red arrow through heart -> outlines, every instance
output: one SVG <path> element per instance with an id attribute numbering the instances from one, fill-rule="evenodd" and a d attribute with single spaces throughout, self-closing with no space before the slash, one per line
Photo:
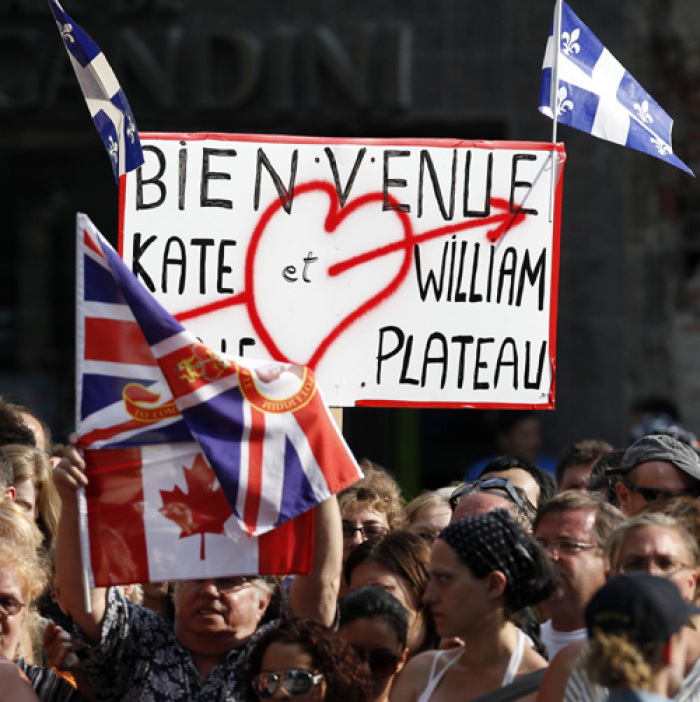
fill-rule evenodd
<path id="1" fill-rule="evenodd" d="M 404 255 L 398 272 L 384 288 L 367 300 L 335 326 L 321 342 L 306 364 L 314 370 L 331 344 L 358 319 L 391 297 L 402 284 L 409 272 L 411 264 L 411 255 L 414 245 L 467 230 L 488 228 L 487 237 L 493 244 L 525 220 L 526 215 L 521 211 L 511 212 L 508 201 L 500 198 L 491 198 L 491 209 L 497 212 L 486 217 L 436 228 L 419 234 L 414 233 L 409 216 L 405 212 L 393 210 L 403 226 L 403 237 L 399 240 L 332 265 L 328 270 L 329 277 L 337 276 L 362 264 L 402 250 Z M 288 360 L 262 322 L 254 296 L 249 293 L 253 288 L 256 256 L 260 242 L 271 219 L 282 207 L 281 201 L 277 200 L 265 210 L 252 235 L 250 244 L 246 253 L 244 291 L 236 295 L 185 311 L 174 316 L 181 322 L 216 311 L 240 304 L 246 305 L 253 327 L 267 350 L 273 358 L 282 361 Z M 341 210 L 335 186 L 327 182 L 314 181 L 295 187 L 295 197 L 312 192 L 325 192 L 329 198 L 329 211 L 324 223 L 325 230 L 332 234 L 341 223 L 359 209 L 372 202 L 384 202 L 385 196 L 380 192 L 366 194 L 353 201 Z M 389 201 L 398 205 L 389 195 Z"/>

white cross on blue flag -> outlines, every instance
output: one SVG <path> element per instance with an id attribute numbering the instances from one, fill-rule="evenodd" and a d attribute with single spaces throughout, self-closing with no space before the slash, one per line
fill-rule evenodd
<path id="1" fill-rule="evenodd" d="M 654 156 L 692 175 L 692 171 L 673 153 L 671 142 L 672 119 L 612 55 L 589 29 L 573 12 L 566 3 L 562 1 L 560 37 L 557 43 L 554 38 L 556 15 L 548 41 L 543 66 L 539 105 L 539 110 L 548 117 L 553 118 L 552 102 L 555 103 L 557 121 L 598 137 Z M 551 94 L 553 75 L 558 77 L 557 89 Z"/>
<path id="2" fill-rule="evenodd" d="M 116 181 L 120 176 L 137 168 L 144 162 L 138 131 L 128 102 L 110 66 L 100 49 L 88 35 L 65 12 L 57 0 L 49 0 L 50 6 L 79 82 L 94 123 L 110 157 Z"/>

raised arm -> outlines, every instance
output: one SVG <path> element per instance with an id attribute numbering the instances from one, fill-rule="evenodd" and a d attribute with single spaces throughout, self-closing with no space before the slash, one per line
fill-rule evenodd
<path id="1" fill-rule="evenodd" d="M 336 497 L 332 497 L 315 507 L 314 532 L 314 548 L 310 575 L 295 577 L 289 591 L 290 603 L 294 616 L 314 620 L 327 626 L 334 624 L 342 567 L 342 534 L 341 519 Z"/>
<path id="2" fill-rule="evenodd" d="M 85 463 L 75 446 L 71 444 L 63 457 L 54 470 L 54 480 L 62 502 L 62 506 L 57 535 L 55 556 L 56 576 L 61 604 L 72 616 L 80 628 L 86 640 L 91 643 L 99 643 L 102 624 L 106 609 L 106 599 L 107 591 L 103 589 L 94 589 L 90 591 L 90 612 L 87 607 L 80 546 L 78 489 L 87 485 L 87 478 L 85 474 Z"/>

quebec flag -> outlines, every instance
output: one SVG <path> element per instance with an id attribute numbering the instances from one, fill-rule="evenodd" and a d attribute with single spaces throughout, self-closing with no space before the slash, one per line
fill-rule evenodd
<path id="1" fill-rule="evenodd" d="M 561 30 L 560 38 L 554 38 L 554 22 L 548 40 L 543 66 L 539 105 L 539 110 L 548 117 L 553 118 L 551 87 L 555 65 L 558 73 L 558 86 L 554 96 L 557 121 L 598 137 L 654 156 L 692 175 L 692 171 L 674 155 L 671 142 L 672 120 L 666 113 L 610 53 L 590 30 L 572 11 L 566 3 L 562 1 Z"/>
<path id="2" fill-rule="evenodd" d="M 192 475 L 202 476 L 212 469 L 217 482 L 208 485 L 205 479 L 199 492 L 211 490 L 223 496 L 245 533 L 256 537 L 279 527 L 361 478 L 362 473 L 333 420 L 310 369 L 290 364 L 230 357 L 212 351 L 189 332 L 156 301 L 85 215 L 78 215 L 76 355 L 76 425 L 79 447 L 108 462 L 109 450 L 137 450 L 175 454 L 194 444 L 186 462 Z"/>
<path id="3" fill-rule="evenodd" d="M 130 106 L 114 74 L 103 53 L 90 37 L 65 12 L 57 0 L 49 0 L 50 7 L 77 77 L 94 123 L 109 155 L 116 181 L 122 175 L 139 167 L 144 161 L 139 136 Z"/>

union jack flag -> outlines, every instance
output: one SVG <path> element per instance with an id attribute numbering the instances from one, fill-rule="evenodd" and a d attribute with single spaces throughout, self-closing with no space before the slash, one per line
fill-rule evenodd
<path id="1" fill-rule="evenodd" d="M 196 442 L 214 472 L 236 516 L 247 533 L 257 536 L 304 512 L 360 478 L 362 474 L 336 426 L 309 369 L 285 364 L 245 360 L 217 354 L 196 339 L 151 296 L 85 215 L 78 215 L 77 354 L 76 414 L 79 445 L 88 450 Z"/>

